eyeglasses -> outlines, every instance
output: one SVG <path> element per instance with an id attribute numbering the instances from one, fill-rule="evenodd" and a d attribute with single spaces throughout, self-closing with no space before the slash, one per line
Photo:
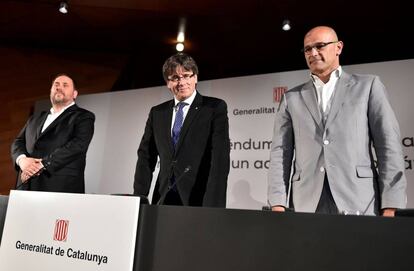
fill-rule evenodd
<path id="1" fill-rule="evenodd" d="M 319 52 L 325 47 L 330 44 L 336 43 L 340 41 L 332 41 L 330 42 L 319 42 L 309 46 L 304 47 L 302 50 L 305 54 L 310 54 L 314 48 L 317 52 Z"/>
<path id="2" fill-rule="evenodd" d="M 168 80 L 173 82 L 176 83 L 180 81 L 180 80 L 184 81 L 188 81 L 190 78 L 194 77 L 195 74 L 193 73 L 191 74 L 184 74 L 181 76 L 175 75 L 168 77 Z"/>

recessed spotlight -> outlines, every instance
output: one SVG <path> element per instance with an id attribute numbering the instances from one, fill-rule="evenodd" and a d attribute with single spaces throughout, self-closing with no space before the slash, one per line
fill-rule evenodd
<path id="1" fill-rule="evenodd" d="M 184 49 L 184 44 L 182 43 L 177 43 L 176 45 L 176 49 L 178 52 L 182 52 Z"/>
<path id="2" fill-rule="evenodd" d="M 63 14 L 67 14 L 68 12 L 68 3 L 65 1 L 61 1 L 63 2 L 60 2 L 59 8 L 59 12 L 61 12 Z"/>
<path id="3" fill-rule="evenodd" d="M 285 31 L 289 31 L 291 28 L 290 21 L 288 20 L 284 20 L 282 24 L 282 29 Z"/>
<path id="4" fill-rule="evenodd" d="M 185 37 L 184 32 L 179 32 L 177 36 L 177 42 L 183 43 L 185 39 Z"/>

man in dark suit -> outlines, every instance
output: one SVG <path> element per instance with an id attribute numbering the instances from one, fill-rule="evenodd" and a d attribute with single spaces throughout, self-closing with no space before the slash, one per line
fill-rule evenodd
<path id="1" fill-rule="evenodd" d="M 227 179 L 229 171 L 230 161 L 229 157 L 230 151 L 229 130 L 226 103 L 221 99 L 203 96 L 197 92 L 196 87 L 198 76 L 198 68 L 195 62 L 190 56 L 181 53 L 168 58 L 163 67 L 163 75 L 167 85 L 175 99 L 163 103 L 152 108 L 147 121 L 144 134 L 138 150 L 138 159 L 135 173 L 134 194 L 147 196 L 151 187 L 152 175 L 159 156 L 160 164 L 160 169 L 151 203 L 171 205 L 225 207 L 226 201 Z"/>
<path id="2" fill-rule="evenodd" d="M 24 190 L 58 192 L 85 193 L 84 175 L 86 153 L 93 134 L 95 117 L 93 113 L 79 107 L 74 103 L 78 94 L 73 80 L 65 74 L 60 74 L 53 81 L 50 94 L 52 106 L 49 112 L 45 111 L 31 116 L 11 146 L 12 159 L 18 172 L 17 187 Z"/>

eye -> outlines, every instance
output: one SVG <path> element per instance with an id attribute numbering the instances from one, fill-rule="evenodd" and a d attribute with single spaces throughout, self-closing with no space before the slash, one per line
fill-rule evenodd
<path id="1" fill-rule="evenodd" d="M 306 53 L 309 53 L 312 49 L 312 47 L 306 47 L 302 50 Z"/>
<path id="2" fill-rule="evenodd" d="M 318 50 L 320 50 L 328 44 L 322 43 L 318 43 L 320 44 L 316 44 L 314 47 Z"/>

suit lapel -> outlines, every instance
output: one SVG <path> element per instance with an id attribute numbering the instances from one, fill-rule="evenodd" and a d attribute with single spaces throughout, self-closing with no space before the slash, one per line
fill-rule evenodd
<path id="1" fill-rule="evenodd" d="M 78 108 L 76 104 L 72 106 L 71 106 L 65 110 L 62 114 L 49 125 L 44 131 L 39 134 L 39 138 L 41 137 L 49 131 L 54 127 L 60 122 L 64 119 L 69 116 L 78 109 Z M 42 128 L 45 121 L 47 117 L 47 113 L 46 116 L 43 121 L 42 126 L 41 124 L 40 130 L 40 132 Z"/>
<path id="2" fill-rule="evenodd" d="M 41 131 L 45 122 L 50 111 L 49 112 L 45 111 L 41 112 L 41 113 L 36 121 L 37 122 L 36 127 L 36 139 L 38 139 L 40 137 L 41 133 Z"/>
<path id="3" fill-rule="evenodd" d="M 159 121 L 164 122 L 162 126 L 162 127 L 166 127 L 165 128 L 163 132 L 168 140 L 169 150 L 170 148 L 171 153 L 174 153 L 174 147 L 172 141 L 171 128 L 172 130 L 172 116 L 174 108 L 174 100 L 172 100 L 168 105 L 165 111 L 163 112 L 163 116 L 161 120 Z"/>
<path id="4" fill-rule="evenodd" d="M 179 140 L 176 147 L 176 153 L 177 153 L 192 123 L 200 111 L 202 104 L 202 97 L 198 92 L 193 102 L 190 107 L 180 132 Z"/>
<path id="5" fill-rule="evenodd" d="M 311 80 L 309 82 L 304 85 L 301 91 L 301 94 L 305 104 L 308 110 L 312 116 L 314 120 L 320 129 L 323 131 L 323 126 L 321 112 L 318 105 L 314 86 Z"/>
<path id="6" fill-rule="evenodd" d="M 342 76 L 338 79 L 337 84 L 335 87 L 334 96 L 332 102 L 332 103 L 326 122 L 325 128 L 327 128 L 334 120 L 342 107 L 344 103 L 346 98 L 346 94 L 352 82 L 350 77 L 348 73 L 342 72 Z"/>

